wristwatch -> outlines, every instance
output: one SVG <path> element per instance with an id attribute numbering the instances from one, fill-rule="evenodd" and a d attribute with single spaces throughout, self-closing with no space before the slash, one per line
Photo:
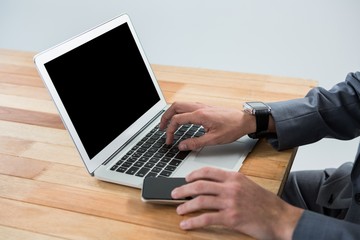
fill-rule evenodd
<path id="1" fill-rule="evenodd" d="M 255 115 L 256 121 L 256 132 L 248 134 L 249 137 L 255 139 L 263 137 L 267 133 L 269 120 L 269 116 L 271 112 L 271 107 L 266 104 L 262 102 L 245 102 L 243 105 L 243 111 L 250 114 Z"/>

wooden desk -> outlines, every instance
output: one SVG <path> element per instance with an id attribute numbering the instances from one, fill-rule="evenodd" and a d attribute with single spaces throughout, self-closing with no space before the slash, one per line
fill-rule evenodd
<path id="1" fill-rule="evenodd" d="M 100 181 L 95 179 L 88 174 L 73 144 L 58 115 L 57 111 L 32 62 L 33 53 L 0 49 L 0 239 L 134 239 L 249 239 L 249 237 L 218 227 L 213 227 L 192 231 L 181 231 L 178 226 L 181 219 L 187 216 L 177 216 L 174 206 L 166 206 L 145 204 L 140 199 L 140 190 Z M 189 68 L 153 65 L 154 70 L 169 103 L 177 100 L 198 101 L 210 104 L 232 107 L 240 107 L 243 101 L 254 100 L 273 101 L 301 97 L 311 88 L 318 84 L 314 81 L 293 78 Z M 264 141 L 260 141 L 244 163 L 241 171 L 263 187 L 275 193 L 280 192 L 296 153 L 296 149 L 280 152 L 275 151 Z"/>

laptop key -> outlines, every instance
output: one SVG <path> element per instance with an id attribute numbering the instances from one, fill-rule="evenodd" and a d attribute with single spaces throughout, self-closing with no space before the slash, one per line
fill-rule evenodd
<path id="1" fill-rule="evenodd" d="M 120 167 L 115 171 L 120 172 L 124 172 L 128 169 L 124 167 Z"/>
<path id="2" fill-rule="evenodd" d="M 127 171 L 125 172 L 130 175 L 134 175 L 139 169 L 138 167 L 132 167 Z"/>
<path id="3" fill-rule="evenodd" d="M 138 161 L 136 162 L 135 162 L 133 166 L 140 167 L 142 167 L 144 164 L 144 162 Z"/>
<path id="4" fill-rule="evenodd" d="M 182 160 L 186 158 L 186 156 L 191 152 L 189 151 L 181 151 L 174 157 L 177 159 L 178 159 Z"/>
<path id="5" fill-rule="evenodd" d="M 164 170 L 160 173 L 160 176 L 169 177 L 170 176 L 172 172 Z"/>
<path id="6" fill-rule="evenodd" d="M 174 166 L 168 165 L 165 169 L 166 171 L 170 171 L 173 172 L 176 168 L 176 166 Z"/>
<path id="7" fill-rule="evenodd" d="M 160 162 L 156 164 L 156 166 L 162 168 L 166 166 L 166 163 L 164 162 Z"/>
<path id="8" fill-rule="evenodd" d="M 178 166 L 180 165 L 181 161 L 174 159 L 169 163 L 169 165 Z"/>
<path id="9" fill-rule="evenodd" d="M 136 174 L 136 176 L 143 177 L 150 171 L 150 168 L 149 168 L 144 167 L 140 169 Z"/>
<path id="10" fill-rule="evenodd" d="M 154 163 L 149 162 L 145 164 L 145 167 L 150 168 L 152 168 L 153 167 L 155 163 Z"/>
<path id="11" fill-rule="evenodd" d="M 161 171 L 163 169 L 159 167 L 154 167 L 152 170 L 152 171 L 157 173 Z"/>
<path id="12" fill-rule="evenodd" d="M 156 177 L 157 175 L 158 174 L 154 172 L 150 172 L 145 176 L 148 177 Z"/>

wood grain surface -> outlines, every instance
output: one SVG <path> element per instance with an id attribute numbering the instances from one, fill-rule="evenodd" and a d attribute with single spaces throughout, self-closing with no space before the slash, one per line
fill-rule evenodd
<path id="1" fill-rule="evenodd" d="M 252 239 L 249 237 L 218 226 L 191 231 L 183 231 L 178 227 L 179 221 L 189 216 L 177 216 L 174 206 L 151 205 L 143 203 L 140 198 L 140 190 L 97 180 L 89 175 L 82 162 L 68 133 L 65 129 L 54 105 L 36 70 L 32 59 L 35 53 L 4 49 L 0 49 L 0 239 L 47 239 L 51 240 L 66 239 L 135 239 L 175 239 Z M 219 106 L 241 108 L 243 102 L 252 100 L 275 101 L 301 97 L 310 89 L 317 85 L 316 81 L 303 79 L 257 74 L 250 74 L 204 69 L 158 65 L 153 63 L 152 67 L 168 102 L 181 101 L 196 101 Z M 280 193 L 296 153 L 296 149 L 279 152 L 275 151 L 262 139 L 246 160 L 240 171 L 265 188 L 275 193 Z"/>

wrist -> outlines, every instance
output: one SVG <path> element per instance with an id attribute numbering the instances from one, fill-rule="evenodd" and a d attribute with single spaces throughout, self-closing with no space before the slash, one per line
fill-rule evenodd
<path id="1" fill-rule="evenodd" d="M 256 125 L 255 131 L 252 132 L 247 135 L 252 138 L 260 138 L 266 136 L 268 133 L 270 119 L 271 107 L 266 104 L 262 102 L 245 102 L 243 106 L 243 111 L 246 113 L 255 117 L 255 121 Z"/>
<path id="2" fill-rule="evenodd" d="M 256 131 L 256 120 L 255 116 L 247 113 L 243 111 L 243 116 L 244 128 L 245 134 L 250 134 Z"/>
<path id="3" fill-rule="evenodd" d="M 292 239 L 293 234 L 298 223 L 302 215 L 304 210 L 303 209 L 286 204 L 287 205 L 284 209 L 282 214 L 278 218 L 278 222 L 277 220 L 274 227 L 273 225 L 274 232 L 275 237 L 276 235 L 276 239 Z"/>

